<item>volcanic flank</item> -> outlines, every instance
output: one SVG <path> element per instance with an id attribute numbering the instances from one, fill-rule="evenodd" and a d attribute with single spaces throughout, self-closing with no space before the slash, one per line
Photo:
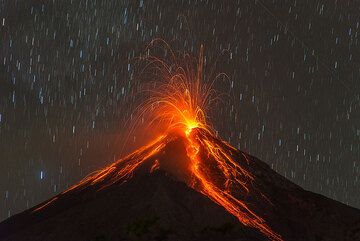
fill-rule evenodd
<path id="1" fill-rule="evenodd" d="M 304 190 L 273 171 L 264 163 L 259 160 L 233 148 L 204 129 L 194 128 L 187 134 L 175 131 L 160 137 L 152 143 L 138 150 L 108 167 L 86 178 L 76 185 L 48 201 L 4 221 L 0 226 L 0 240 L 6 240 L 307 240 L 360 240 L 360 211 L 324 197 Z"/>

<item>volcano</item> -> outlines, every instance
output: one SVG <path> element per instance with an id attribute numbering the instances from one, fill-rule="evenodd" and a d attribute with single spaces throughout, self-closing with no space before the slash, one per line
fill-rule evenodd
<path id="1" fill-rule="evenodd" d="M 136 128 L 139 122 L 147 123 L 147 128 L 157 127 L 163 134 L 147 145 L 107 167 L 90 175 L 75 185 L 51 199 L 31 209 L 10 218 L 0 224 L 0 240 L 45 240 L 58 241 L 78 240 L 95 241 L 118 240 L 174 240 L 178 241 L 229 240 L 247 241 L 266 240 L 322 241 L 333 240 L 360 240 L 360 211 L 324 197 L 304 190 L 273 171 L 265 163 L 234 148 L 217 137 L 213 128 L 208 122 L 208 110 L 216 109 L 214 103 L 221 98 L 216 95 L 213 86 L 220 74 L 211 81 L 204 81 L 204 63 L 203 46 L 200 46 L 199 59 L 193 60 L 188 53 L 179 59 L 170 48 L 166 53 L 171 53 L 172 58 L 169 62 L 148 53 L 140 58 L 144 61 L 144 66 L 139 72 L 149 80 L 144 83 L 151 83 L 142 103 L 137 109 L 137 114 L 130 129 Z"/>
<path id="2" fill-rule="evenodd" d="M 53 240 L 80 240 L 95 241 L 118 240 L 236 240 L 242 241 L 267 240 L 294 240 L 315 241 L 338 240 L 360 240 L 360 211 L 320 195 L 304 190 L 275 172 L 268 165 L 254 157 L 235 149 L 205 129 L 194 128 L 184 133 L 177 131 L 170 132 L 113 164 L 90 175 L 69 189 L 49 200 L 24 212 L 11 217 L 0 224 L 0 240 Z"/>

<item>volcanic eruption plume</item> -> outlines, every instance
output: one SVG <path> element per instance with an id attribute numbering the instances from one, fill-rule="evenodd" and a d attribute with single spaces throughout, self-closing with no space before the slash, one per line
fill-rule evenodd
<path id="1" fill-rule="evenodd" d="M 141 58 L 145 65 L 141 74 L 145 75 L 151 73 L 151 76 L 157 76 L 151 86 L 145 90 L 147 98 L 137 109 L 138 118 L 136 122 L 143 118 L 147 120 L 148 128 L 161 127 L 164 133 L 149 144 L 98 172 L 92 174 L 60 195 L 65 195 L 69 192 L 80 191 L 88 187 L 93 187 L 99 190 L 116 183 L 122 183 L 131 178 L 135 171 L 142 166 L 147 166 L 150 173 L 161 168 L 171 173 L 177 178 L 223 207 L 244 225 L 256 229 L 271 240 L 283 240 L 267 223 L 260 213 L 256 212 L 247 200 L 250 194 L 258 197 L 270 206 L 272 202 L 259 189 L 256 178 L 245 166 L 251 161 L 247 156 L 216 137 L 215 132 L 207 121 L 206 112 L 219 97 L 214 90 L 213 86 L 215 79 L 209 82 L 203 81 L 203 68 L 204 62 L 203 47 L 201 47 L 198 59 L 194 62 L 186 53 L 182 59 L 176 58 L 174 53 L 169 48 L 169 53 L 173 58 L 170 64 L 161 59 L 148 54 Z M 184 150 L 184 155 L 179 154 L 177 160 L 165 160 L 164 156 L 169 150 L 169 143 L 177 143 L 181 143 L 179 149 Z M 56 198 L 35 209 L 38 211 L 53 202 Z M 132 127 L 137 127 L 135 122 Z M 239 163 L 239 159 L 244 163 Z"/>

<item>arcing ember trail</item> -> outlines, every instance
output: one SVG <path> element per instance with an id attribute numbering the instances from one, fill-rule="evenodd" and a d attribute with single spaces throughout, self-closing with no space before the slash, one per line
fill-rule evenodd
<path id="1" fill-rule="evenodd" d="M 104 189 L 111 185 L 126 182 L 140 166 L 149 166 L 148 171 L 153 172 L 158 169 L 162 169 L 166 171 L 223 207 L 230 213 L 238 218 L 241 223 L 249 227 L 255 228 L 268 238 L 272 240 L 282 240 L 281 236 L 276 233 L 266 222 L 261 213 L 257 213 L 247 201 L 249 194 L 257 196 L 271 207 L 271 203 L 258 187 L 256 178 L 246 167 L 250 160 L 247 156 L 224 142 L 216 138 L 211 127 L 207 124 L 205 114 L 206 110 L 216 98 L 214 96 L 213 83 L 202 83 L 203 73 L 203 51 L 201 47 L 199 58 L 195 66 L 185 58 L 185 64 L 181 65 L 176 62 L 172 65 L 168 65 L 160 59 L 149 55 L 143 59 L 149 62 L 144 71 L 156 72 L 161 80 L 156 83 L 156 90 L 149 89 L 150 97 L 137 109 L 141 116 L 149 119 L 149 126 L 158 125 L 166 126 L 165 133 L 149 144 L 141 148 L 124 158 L 98 172 L 87 177 L 60 195 L 66 195 L 71 192 L 77 192 L 92 186 L 98 190 Z M 178 160 L 170 160 L 166 158 L 168 152 L 178 152 Z M 39 211 L 60 197 L 56 197 L 33 211 Z M 168 146 L 174 146 L 172 151 Z M 240 157 L 243 163 L 238 163 Z"/>

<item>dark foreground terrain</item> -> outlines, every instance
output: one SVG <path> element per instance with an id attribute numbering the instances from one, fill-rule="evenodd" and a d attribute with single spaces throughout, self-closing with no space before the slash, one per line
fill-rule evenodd
<path id="1" fill-rule="evenodd" d="M 121 182 L 110 182 L 111 173 L 100 182 L 96 184 L 72 190 L 66 193 L 58 195 L 52 202 L 43 204 L 11 217 L 0 224 L 0 240 L 5 241 L 47 240 L 52 241 L 69 241 L 73 240 L 84 241 L 136 240 L 164 240 L 195 241 L 214 240 L 223 241 L 230 240 L 245 241 L 268 240 L 264 235 L 257 230 L 244 225 L 235 217 L 227 212 L 224 208 L 190 187 L 162 167 L 150 173 L 148 165 L 144 165 L 135 171 L 133 177 Z M 267 224 L 285 240 L 322 241 L 353 241 L 360 240 L 360 211 L 317 194 L 306 191 L 274 172 L 264 163 L 254 157 L 249 156 L 250 162 L 242 162 L 239 151 L 233 154 L 233 158 L 239 161 L 243 167 L 255 176 L 255 180 L 268 200 L 264 203 L 260 198 L 249 193 L 248 203 L 257 213 L 263 217 Z M 181 156 L 184 148 L 180 137 L 169 142 L 161 153 L 155 157 L 148 157 L 150 164 L 155 158 L 163 162 Z"/>

